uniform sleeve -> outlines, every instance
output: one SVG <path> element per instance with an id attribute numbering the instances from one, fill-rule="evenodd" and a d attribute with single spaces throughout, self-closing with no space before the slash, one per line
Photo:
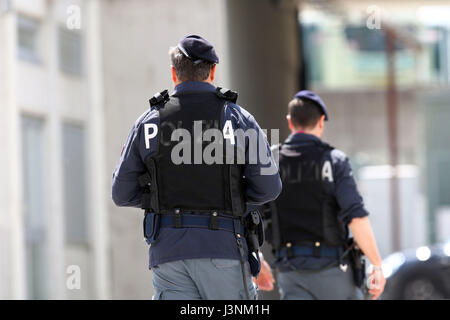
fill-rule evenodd
<path id="1" fill-rule="evenodd" d="M 145 148 L 144 134 L 143 132 L 144 128 L 143 123 L 157 123 L 157 118 L 155 114 L 147 112 L 137 120 L 129 134 L 126 142 L 123 148 L 119 163 L 116 168 L 113 174 L 112 189 L 112 199 L 117 206 L 140 207 L 143 191 L 138 182 L 138 177 L 146 172 L 146 168 L 143 160 L 148 155 L 157 152 L 150 141 L 149 148 L 146 153 L 141 150 Z"/>
<path id="2" fill-rule="evenodd" d="M 248 144 L 251 139 L 246 140 L 245 151 L 245 165 L 244 172 L 246 187 L 246 195 L 247 209 L 251 210 L 258 207 L 263 204 L 276 199 L 280 193 L 282 185 L 277 166 L 273 157 L 270 146 L 264 133 L 252 115 L 240 107 L 235 106 L 235 108 L 231 108 L 232 113 L 225 114 L 225 119 L 233 119 L 234 125 L 232 126 L 244 131 L 253 130 L 257 137 L 258 145 L 258 149 L 252 148 Z"/>
<path id="3" fill-rule="evenodd" d="M 335 184 L 335 195 L 338 203 L 341 209 L 338 215 L 338 218 L 347 225 L 350 223 L 353 218 L 368 216 L 368 212 L 364 207 L 363 200 L 357 189 L 356 183 L 354 178 L 353 173 L 348 157 L 341 151 L 334 149 L 331 154 L 335 173 L 334 172 Z"/>

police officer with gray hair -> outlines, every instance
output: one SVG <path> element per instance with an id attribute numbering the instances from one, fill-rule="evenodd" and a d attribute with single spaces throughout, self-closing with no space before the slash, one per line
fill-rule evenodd
<path id="1" fill-rule="evenodd" d="M 321 140 L 325 122 L 328 118 L 327 109 L 321 98 L 313 92 L 304 90 L 297 93 L 288 106 L 287 122 L 292 133 L 283 144 L 273 147 L 274 156 L 278 159 L 283 188 L 280 196 L 267 207 L 266 214 L 267 229 L 266 235 L 277 259 L 275 263 L 278 273 L 277 280 L 282 299 L 362 299 L 364 295 L 361 289 L 368 282 L 372 299 L 377 299 L 384 289 L 385 281 L 381 269 L 381 260 L 363 201 L 357 190 L 349 160 L 345 154 Z M 364 280 L 366 270 L 364 264 L 363 253 L 372 264 L 372 271 L 368 280 Z M 350 228 L 353 238 L 348 237 Z"/>
<path id="2" fill-rule="evenodd" d="M 149 247 L 149 268 L 153 270 L 154 299 L 168 300 L 221 299 L 256 299 L 257 293 L 252 277 L 257 277 L 262 267 L 258 250 L 263 241 L 262 219 L 257 207 L 275 199 L 281 191 L 281 181 L 265 135 L 251 114 L 236 104 L 237 93 L 213 85 L 216 69 L 219 59 L 211 43 L 197 35 L 190 35 L 183 38 L 169 53 L 172 61 L 171 74 L 176 90 L 170 95 L 167 90 L 156 94 L 150 101 L 151 108 L 138 118 L 129 135 L 113 177 L 112 197 L 116 205 L 144 208 L 144 235 Z M 230 157 L 225 146 L 235 148 L 239 143 L 231 132 L 253 130 L 267 159 L 256 158 L 251 163 L 247 139 L 240 147 L 245 153 L 241 162 L 236 159 L 238 149 Z M 205 153 L 217 161 L 204 158 Z M 268 171 L 262 170 L 272 167 L 276 170 Z M 213 148 L 207 140 L 214 142 Z"/>

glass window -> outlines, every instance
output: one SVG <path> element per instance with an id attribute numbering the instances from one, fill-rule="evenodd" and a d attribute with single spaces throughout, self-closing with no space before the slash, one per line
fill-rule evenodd
<path id="1" fill-rule="evenodd" d="M 438 181 L 438 192 L 439 204 L 444 205 L 450 205 L 450 174 L 448 174 L 448 169 L 450 165 L 450 158 L 448 155 L 446 160 L 443 156 L 439 160 L 438 165 L 438 169 L 437 173 L 438 172 L 444 173 L 437 179 Z M 447 175 L 447 178 L 442 177 Z"/>
<path id="2" fill-rule="evenodd" d="M 350 19 L 345 14 L 341 16 L 330 13 L 306 11 L 300 14 L 300 21 L 303 34 L 303 48 L 308 86 L 314 90 L 319 89 L 351 89 L 382 88 L 386 86 L 387 80 L 387 58 L 384 29 L 369 29 L 366 25 L 366 18 L 363 14 L 359 19 Z M 428 24 L 420 24 L 415 20 L 399 22 L 395 30 L 402 36 L 396 42 L 395 60 L 397 85 L 404 88 L 416 86 L 418 82 L 426 84 L 436 84 L 448 81 L 449 59 L 449 26 L 434 27 Z M 420 44 L 422 50 L 415 50 L 413 43 Z"/>
<path id="3" fill-rule="evenodd" d="M 85 134 L 83 126 L 65 123 L 63 126 L 63 149 L 64 191 L 65 225 L 65 255 L 66 267 L 71 266 L 76 266 L 80 272 L 80 288 L 76 289 L 71 289 L 67 286 L 66 295 L 68 299 L 88 299 L 93 297 L 92 287 L 92 255 L 90 251 L 89 225 L 87 213 L 86 172 L 86 165 Z"/>
<path id="4" fill-rule="evenodd" d="M 64 172 L 64 195 L 65 217 L 66 242 L 72 244 L 84 244 L 88 242 L 87 236 L 86 207 L 86 189 L 85 172 L 86 168 L 85 161 L 85 153 L 84 132 L 83 127 L 71 124 L 63 124 L 63 156 L 64 162 L 63 166 Z"/>
<path id="5" fill-rule="evenodd" d="M 38 48 L 39 30 L 39 25 L 38 21 L 24 16 L 19 15 L 17 20 L 18 28 L 18 54 L 20 59 L 32 62 L 39 63 L 39 52 Z"/>
<path id="6" fill-rule="evenodd" d="M 63 27 L 59 28 L 59 64 L 62 71 L 72 75 L 76 75 L 78 76 L 82 75 L 83 68 L 82 49 L 82 38 L 80 34 L 74 31 L 69 30 Z"/>
<path id="7" fill-rule="evenodd" d="M 43 120 L 26 116 L 22 116 L 22 135 L 24 192 L 23 196 L 24 200 L 24 215 L 26 246 L 26 254 L 27 276 L 28 298 L 33 299 L 43 299 L 47 298 L 47 278 L 46 274 L 47 266 L 46 236 L 47 232 L 47 222 L 45 201 L 46 195 L 45 183 L 46 179 L 44 171 L 45 169 L 44 152 L 44 124 Z"/>

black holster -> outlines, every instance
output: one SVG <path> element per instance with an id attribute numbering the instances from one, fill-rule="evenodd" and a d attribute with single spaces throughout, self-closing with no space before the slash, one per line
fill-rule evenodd
<path id="1" fill-rule="evenodd" d="M 145 214 L 143 224 L 144 238 L 149 245 L 156 241 L 159 232 L 160 224 L 160 215 L 155 213 L 146 211 Z"/>
<path id="2" fill-rule="evenodd" d="M 348 242 L 348 247 L 347 247 L 349 251 L 348 256 L 349 262 L 352 268 L 354 282 L 357 287 L 360 288 L 363 286 L 366 276 L 366 270 L 365 266 L 364 253 L 357 246 L 353 238 L 350 238 Z"/>
<path id="3" fill-rule="evenodd" d="M 256 277 L 260 273 L 261 265 L 259 255 L 259 248 L 263 245 L 264 239 L 264 228 L 262 218 L 258 211 L 251 211 L 245 219 L 245 236 L 248 248 L 248 259 L 250 266 L 252 276 Z"/>

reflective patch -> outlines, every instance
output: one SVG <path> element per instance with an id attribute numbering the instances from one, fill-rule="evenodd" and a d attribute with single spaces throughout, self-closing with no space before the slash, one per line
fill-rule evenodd
<path id="1" fill-rule="evenodd" d="M 153 123 L 147 124 L 148 123 L 144 124 L 144 133 L 145 145 L 147 150 L 150 149 L 150 140 L 157 136 L 158 131 L 158 128 L 156 124 L 151 124 Z"/>
<path id="2" fill-rule="evenodd" d="M 322 168 L 322 179 L 324 182 L 326 178 L 327 178 L 329 182 L 333 182 L 333 177 L 331 163 L 328 159 L 324 164 Z"/>

